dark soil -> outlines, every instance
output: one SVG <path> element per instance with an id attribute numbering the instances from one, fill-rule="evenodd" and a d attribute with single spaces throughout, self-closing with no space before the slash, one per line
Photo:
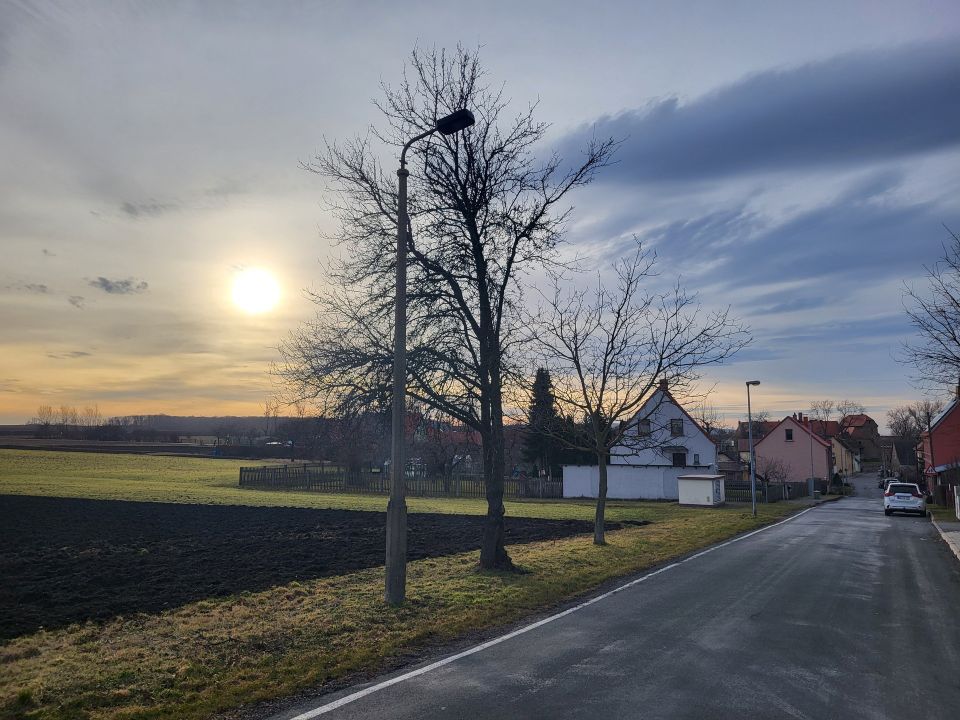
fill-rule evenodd
<path id="1" fill-rule="evenodd" d="M 169 504 L 0 495 L 0 641 L 45 628 L 139 612 L 155 612 L 205 598 L 263 589 L 293 581 L 336 575 L 384 564 L 385 520 L 384 513 L 268 507 Z M 418 513 L 409 515 L 408 557 L 412 560 L 478 550 L 483 517 Z M 506 518 L 507 543 L 514 544 L 592 533 L 592 521 Z"/>

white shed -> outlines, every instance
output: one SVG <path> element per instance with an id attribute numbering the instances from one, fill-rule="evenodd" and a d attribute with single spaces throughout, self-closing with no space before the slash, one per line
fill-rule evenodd
<path id="1" fill-rule="evenodd" d="M 679 501 L 680 505 L 691 505 L 713 507 L 725 504 L 724 475 L 700 474 L 678 476 Z"/>

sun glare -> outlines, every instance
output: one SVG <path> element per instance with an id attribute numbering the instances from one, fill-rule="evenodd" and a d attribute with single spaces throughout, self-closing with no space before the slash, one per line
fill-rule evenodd
<path id="1" fill-rule="evenodd" d="M 251 314 L 259 314 L 270 310 L 277 304 L 280 294 L 279 286 L 275 279 L 268 271 L 258 268 L 248 268 L 238 274 L 233 283 L 232 297 L 235 304 L 244 311 Z"/>

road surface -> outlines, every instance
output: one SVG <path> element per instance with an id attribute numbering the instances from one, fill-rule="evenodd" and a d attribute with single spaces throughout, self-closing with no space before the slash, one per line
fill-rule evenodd
<path id="1" fill-rule="evenodd" d="M 275 717 L 337 719 L 510 718 L 811 718 L 914 718 L 953 720 L 960 717 L 960 564 L 939 539 L 927 518 L 884 515 L 873 476 L 855 478 L 859 496 L 823 505 L 789 521 L 680 564 L 595 603 L 488 648 L 384 688 L 377 685 L 391 676 L 301 705 Z M 365 689 L 373 692 L 331 710 L 329 704 Z"/>

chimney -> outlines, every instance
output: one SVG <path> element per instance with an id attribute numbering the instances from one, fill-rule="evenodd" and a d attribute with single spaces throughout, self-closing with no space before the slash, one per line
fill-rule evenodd
<path id="1" fill-rule="evenodd" d="M 667 379 L 661 379 L 659 382 L 659 389 L 662 391 L 668 391 L 669 387 L 669 384 Z M 957 387 L 960 388 L 960 386 Z"/>

